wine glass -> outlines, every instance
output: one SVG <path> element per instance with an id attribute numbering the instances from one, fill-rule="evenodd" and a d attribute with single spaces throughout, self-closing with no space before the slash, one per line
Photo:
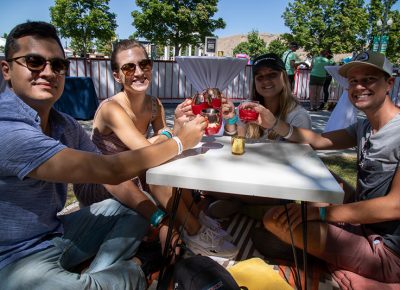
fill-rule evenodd
<path id="1" fill-rule="evenodd" d="M 258 119 L 259 113 L 255 111 L 253 107 L 247 105 L 252 104 L 259 104 L 259 102 L 258 101 L 250 100 L 245 100 L 241 102 L 239 106 L 239 116 L 240 120 L 245 122 L 248 121 L 254 121 Z"/>
<path id="2" fill-rule="evenodd" d="M 205 109 L 212 107 L 211 103 L 211 99 L 210 96 L 203 93 L 197 93 L 193 96 L 192 101 L 192 106 L 191 104 L 193 114 L 197 115 L 200 114 L 201 114 L 202 110 Z"/>
<path id="3" fill-rule="evenodd" d="M 217 88 L 209 88 L 205 90 L 204 94 L 208 94 L 211 100 L 211 104 L 212 108 L 216 109 L 221 110 L 222 98 L 222 96 L 220 90 Z"/>
<path id="4" fill-rule="evenodd" d="M 206 108 L 201 111 L 201 115 L 207 119 L 207 126 L 205 130 L 205 134 L 208 136 L 217 134 L 219 131 L 221 127 L 221 115 L 219 110 L 212 108 Z"/>

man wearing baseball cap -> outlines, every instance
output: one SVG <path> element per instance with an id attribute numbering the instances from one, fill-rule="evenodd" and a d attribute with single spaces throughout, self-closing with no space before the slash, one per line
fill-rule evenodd
<path id="1" fill-rule="evenodd" d="M 255 108 L 261 115 L 257 123 L 265 128 L 274 127 L 275 132 L 293 142 L 309 143 L 314 149 L 341 149 L 357 147 L 357 185 L 354 192 L 345 187 L 345 199 L 343 205 L 310 205 L 307 216 L 308 238 L 308 250 L 310 254 L 326 261 L 335 279 L 341 287 L 352 284 L 364 289 L 378 289 L 384 285 L 385 289 L 400 289 L 400 173 L 398 169 L 400 158 L 400 110 L 391 100 L 389 94 L 394 84 L 391 63 L 380 53 L 366 51 L 356 56 L 353 61 L 340 67 L 339 73 L 347 79 L 349 84 L 348 95 L 351 103 L 358 109 L 365 113 L 366 119 L 361 120 L 345 129 L 319 134 L 303 128 L 296 128 L 280 120 L 276 121 L 270 111 L 260 106 Z M 290 236 L 284 207 L 278 206 L 267 212 L 263 219 L 264 227 L 285 242 L 290 244 Z M 301 211 L 299 204 L 289 204 L 288 209 L 294 232 L 295 247 L 302 248 Z"/>

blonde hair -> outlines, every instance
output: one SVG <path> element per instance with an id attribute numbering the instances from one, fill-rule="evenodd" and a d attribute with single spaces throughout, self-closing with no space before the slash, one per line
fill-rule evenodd
<path id="1" fill-rule="evenodd" d="M 286 120 L 288 114 L 295 108 L 298 103 L 297 99 L 293 95 L 291 90 L 291 86 L 286 71 L 281 70 L 280 80 L 283 84 L 283 88 L 278 96 L 279 100 L 279 107 L 278 111 L 274 116 L 282 120 Z M 255 124 L 248 124 L 246 130 L 246 138 L 260 138 L 263 133 L 263 128 Z M 261 105 L 266 106 L 264 102 L 264 98 L 256 91 L 255 82 L 255 74 L 253 74 L 253 78 L 252 99 L 259 101 Z M 268 139 L 276 139 L 280 136 L 271 130 L 268 134 Z"/>

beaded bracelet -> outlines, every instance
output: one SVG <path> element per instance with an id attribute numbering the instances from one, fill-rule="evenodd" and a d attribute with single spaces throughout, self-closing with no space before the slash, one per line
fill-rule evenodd
<path id="1" fill-rule="evenodd" d="M 159 225 L 166 215 L 166 213 L 160 209 L 158 208 L 152 215 L 150 218 L 150 223 L 153 228 L 155 228 Z"/>
<path id="2" fill-rule="evenodd" d="M 320 206 L 319 211 L 320 220 L 324 222 L 326 221 L 326 207 L 321 207 Z"/>

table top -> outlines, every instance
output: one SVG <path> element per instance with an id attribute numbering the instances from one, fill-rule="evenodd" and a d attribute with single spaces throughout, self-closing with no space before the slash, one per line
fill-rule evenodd
<path id="1" fill-rule="evenodd" d="M 224 136 L 222 137 L 204 137 L 201 143 L 196 148 L 187 150 L 181 155 L 164 164 L 148 170 L 146 174 L 146 179 L 148 184 L 160 185 L 244 195 L 316 202 L 343 203 L 344 192 L 312 148 L 308 145 L 272 141 L 262 142 L 254 140 L 246 140 L 245 153 L 241 155 L 231 155 L 231 137 Z"/>

